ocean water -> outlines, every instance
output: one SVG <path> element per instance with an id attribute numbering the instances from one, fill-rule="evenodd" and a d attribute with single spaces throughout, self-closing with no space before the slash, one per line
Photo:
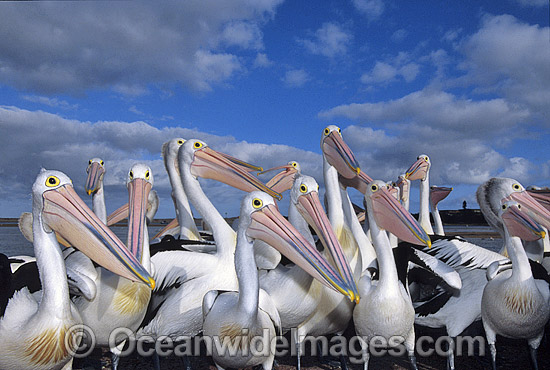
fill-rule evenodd
<path id="1" fill-rule="evenodd" d="M 34 252 L 33 245 L 25 239 L 17 227 L 0 227 L 0 253 L 4 253 L 8 256 L 23 255 L 27 255 L 34 256 Z M 481 246 L 490 250 L 498 252 L 502 244 L 501 238 L 475 238 L 471 237 L 466 239 L 475 244 Z M 487 226 L 466 226 L 460 225 L 456 226 L 445 227 L 446 230 L 458 233 L 484 233 L 493 231 Z M 112 231 L 125 243 L 127 236 L 127 227 L 112 227 Z M 151 239 L 162 227 L 150 227 L 149 232 Z"/>

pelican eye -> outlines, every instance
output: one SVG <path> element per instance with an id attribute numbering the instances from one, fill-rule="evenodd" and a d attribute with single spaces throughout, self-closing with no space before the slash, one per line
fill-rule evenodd
<path id="1" fill-rule="evenodd" d="M 184 142 L 185 141 L 181 139 L 180 138 L 177 142 L 178 145 L 182 145 Z"/>
<path id="2" fill-rule="evenodd" d="M 102 159 L 100 162 L 101 167 L 102 166 L 104 166 L 104 162 Z"/>
<path id="3" fill-rule="evenodd" d="M 194 144 L 194 148 L 198 149 L 202 147 L 203 145 L 203 144 L 199 142 L 195 142 Z"/>
<path id="4" fill-rule="evenodd" d="M 92 164 L 92 160 L 90 159 L 88 163 L 89 163 L 90 166 Z"/>
<path id="5" fill-rule="evenodd" d="M 521 210 L 521 206 L 522 205 L 518 204 L 517 205 L 518 210 Z"/>
<path id="6" fill-rule="evenodd" d="M 324 135 L 327 136 L 330 134 L 330 130 L 328 127 L 324 129 Z"/>
<path id="7" fill-rule="evenodd" d="M 516 184 L 513 185 L 513 189 L 517 191 L 520 191 L 521 189 L 521 185 L 520 185 L 516 183 Z"/>
<path id="8" fill-rule="evenodd" d="M 297 167 L 297 163 L 296 162 L 292 162 L 291 165 L 296 168 Z"/>
<path id="9" fill-rule="evenodd" d="M 252 206 L 256 209 L 259 209 L 263 204 L 262 200 L 258 198 L 254 198 L 252 202 Z"/>
<path id="10" fill-rule="evenodd" d="M 60 180 L 58 177 L 51 175 L 53 176 L 49 176 L 46 180 L 46 183 L 45 183 L 47 187 L 54 187 L 59 185 L 60 184 Z"/>
<path id="11" fill-rule="evenodd" d="M 506 210 L 508 208 L 507 204 L 503 204 L 502 206 L 502 210 Z"/>
<path id="12" fill-rule="evenodd" d="M 148 171 L 146 171 L 145 175 L 145 179 L 148 180 L 150 179 L 150 172 Z"/>
<path id="13" fill-rule="evenodd" d="M 341 134 L 341 130 L 342 129 L 338 128 L 338 133 Z"/>
<path id="14" fill-rule="evenodd" d="M 299 192 L 305 193 L 309 190 L 308 189 L 306 185 L 304 184 L 302 184 L 299 189 L 301 191 Z"/>
<path id="15" fill-rule="evenodd" d="M 131 172 L 130 170 L 129 175 L 130 180 L 132 180 L 134 178 L 134 174 L 132 170 Z"/>
<path id="16" fill-rule="evenodd" d="M 378 185 L 374 184 L 372 184 L 371 187 L 371 191 L 374 192 L 378 191 L 379 189 Z"/>

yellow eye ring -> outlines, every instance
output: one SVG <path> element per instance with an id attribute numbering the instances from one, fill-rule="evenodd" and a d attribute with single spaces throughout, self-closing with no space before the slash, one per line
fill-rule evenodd
<path id="1" fill-rule="evenodd" d="M 54 187 L 59 185 L 60 183 L 60 179 L 57 177 L 52 175 L 47 178 L 45 184 L 48 187 Z"/>
<path id="2" fill-rule="evenodd" d="M 184 142 L 185 141 L 181 139 L 177 141 L 178 146 L 179 145 L 182 145 Z"/>
<path id="3" fill-rule="evenodd" d="M 90 159 L 88 163 L 89 163 L 90 166 L 92 164 L 92 160 Z"/>
<path id="4" fill-rule="evenodd" d="M 255 198 L 252 200 L 252 204 L 253 208 L 257 209 L 261 208 L 263 204 L 262 200 L 258 198 Z"/>
<path id="5" fill-rule="evenodd" d="M 293 162 L 291 163 L 293 167 L 297 167 L 297 163 L 295 162 Z"/>
<path id="6" fill-rule="evenodd" d="M 101 167 L 102 166 L 104 166 L 104 162 L 102 159 L 100 162 Z"/>
<path id="7" fill-rule="evenodd" d="M 305 184 L 301 184 L 299 188 L 300 192 L 303 193 L 307 193 L 308 189 L 306 185 Z"/>
<path id="8" fill-rule="evenodd" d="M 145 179 L 148 180 L 150 179 L 150 172 L 148 171 L 146 171 L 145 175 Z"/>
<path id="9" fill-rule="evenodd" d="M 129 175 L 130 180 L 132 180 L 134 177 L 133 171 L 131 171 L 130 170 Z"/>
<path id="10" fill-rule="evenodd" d="M 373 192 L 377 192 L 379 189 L 378 185 L 374 184 L 372 184 L 371 187 L 371 191 Z"/>
<path id="11" fill-rule="evenodd" d="M 506 204 L 502 204 L 502 210 L 506 210 L 508 207 Z"/>
<path id="12" fill-rule="evenodd" d="M 338 133 L 342 134 L 341 133 L 341 129 L 339 128 L 338 128 Z"/>
<path id="13" fill-rule="evenodd" d="M 198 149 L 202 147 L 203 145 L 203 144 L 199 142 L 195 142 L 194 144 L 194 148 Z"/>
<path id="14" fill-rule="evenodd" d="M 521 186 L 520 185 L 516 183 L 517 184 L 513 184 L 513 189 L 517 191 L 520 191 L 521 190 Z"/>
<path id="15" fill-rule="evenodd" d="M 328 127 L 324 129 L 324 135 L 327 136 L 330 134 L 330 130 Z"/>

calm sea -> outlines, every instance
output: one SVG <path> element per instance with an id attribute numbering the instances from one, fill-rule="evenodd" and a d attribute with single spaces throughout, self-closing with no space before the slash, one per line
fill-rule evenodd
<path id="1" fill-rule="evenodd" d="M 24 238 L 17 227 L 0 227 L 0 253 L 4 253 L 8 256 L 21 255 L 34 255 L 33 245 Z M 491 250 L 498 252 L 502 244 L 501 238 L 485 238 L 467 237 L 465 238 L 473 243 Z M 460 225 L 445 227 L 446 230 L 458 233 L 464 233 L 470 235 L 473 233 L 485 233 L 493 231 L 487 226 L 468 226 Z M 128 231 L 126 227 L 112 227 L 112 229 L 119 238 L 125 243 Z M 151 238 L 163 227 L 149 227 L 149 233 Z"/>

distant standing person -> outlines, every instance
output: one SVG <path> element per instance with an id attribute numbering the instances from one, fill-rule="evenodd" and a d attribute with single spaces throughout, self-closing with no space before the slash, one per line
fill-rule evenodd
<path id="1" fill-rule="evenodd" d="M 465 199 L 462 204 L 462 208 L 465 209 L 467 208 L 467 203 Z"/>

